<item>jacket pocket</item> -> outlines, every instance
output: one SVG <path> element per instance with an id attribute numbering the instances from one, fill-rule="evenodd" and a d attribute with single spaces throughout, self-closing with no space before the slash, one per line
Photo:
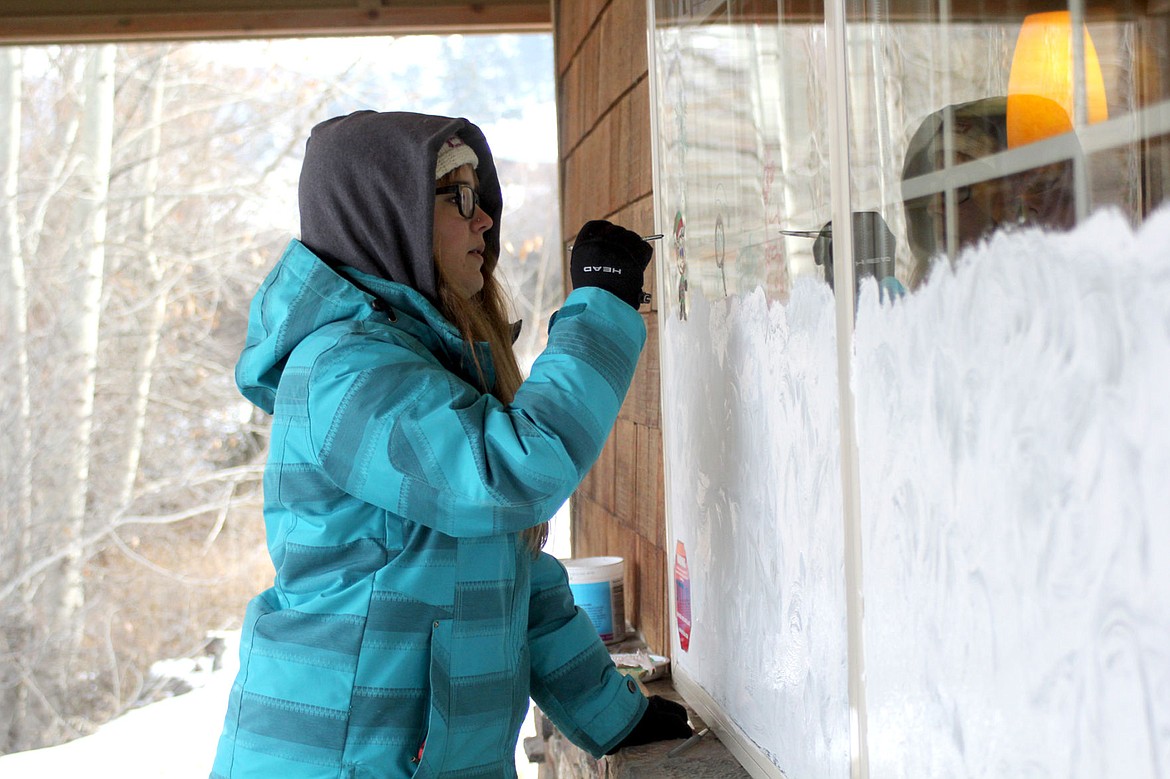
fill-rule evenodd
<path id="1" fill-rule="evenodd" d="M 447 749 L 448 725 L 452 716 L 451 703 L 451 637 L 453 624 L 451 619 L 439 619 L 432 622 L 429 677 L 430 691 L 426 733 L 420 734 L 421 758 L 413 775 L 415 779 L 437 776 L 442 773 Z"/>

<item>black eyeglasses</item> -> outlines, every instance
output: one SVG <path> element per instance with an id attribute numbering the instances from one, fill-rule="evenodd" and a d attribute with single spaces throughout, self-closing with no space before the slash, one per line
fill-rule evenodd
<path id="1" fill-rule="evenodd" d="M 475 210 L 479 203 L 479 194 L 471 185 L 463 183 L 457 183 L 452 185 L 437 187 L 435 191 L 436 196 L 448 194 L 457 195 L 453 200 L 457 206 L 459 214 L 464 218 L 469 220 L 474 216 Z"/>

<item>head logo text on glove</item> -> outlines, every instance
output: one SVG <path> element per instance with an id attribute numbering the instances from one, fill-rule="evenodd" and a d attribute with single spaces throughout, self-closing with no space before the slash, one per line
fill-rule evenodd
<path id="1" fill-rule="evenodd" d="M 570 256 L 570 275 L 574 289 L 585 287 L 598 287 L 618 297 L 636 310 L 646 298 L 642 288 L 645 272 L 653 252 L 652 247 L 637 233 L 604 220 L 591 220 L 578 231 Z"/>

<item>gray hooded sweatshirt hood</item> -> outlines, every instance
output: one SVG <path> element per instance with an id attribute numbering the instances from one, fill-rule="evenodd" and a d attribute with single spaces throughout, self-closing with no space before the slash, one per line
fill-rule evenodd
<path id="1" fill-rule="evenodd" d="M 328 264 L 348 266 L 380 278 L 407 285 L 438 305 L 438 282 L 432 247 L 432 238 L 436 159 L 441 146 L 451 135 L 457 135 L 477 154 L 480 206 L 494 222 L 485 235 L 485 270 L 492 271 L 498 258 L 502 193 L 492 155 L 482 131 L 467 119 L 398 112 L 361 111 L 319 123 L 308 138 L 299 185 L 301 242 Z"/>

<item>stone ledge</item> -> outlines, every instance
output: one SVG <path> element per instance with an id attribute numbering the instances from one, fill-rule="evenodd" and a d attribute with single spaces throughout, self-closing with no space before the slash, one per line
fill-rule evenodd
<path id="1" fill-rule="evenodd" d="M 669 752 L 684 742 L 680 740 L 661 742 L 624 749 L 614 755 L 597 760 L 570 743 L 537 708 L 535 714 L 537 736 L 525 740 L 525 751 L 531 761 L 540 764 L 538 779 L 749 779 L 749 775 L 711 731 L 679 755 L 668 757 Z M 645 688 L 648 695 L 659 695 L 686 705 L 668 679 L 647 683 Z M 688 705 L 688 714 L 697 731 L 706 726 Z"/>

